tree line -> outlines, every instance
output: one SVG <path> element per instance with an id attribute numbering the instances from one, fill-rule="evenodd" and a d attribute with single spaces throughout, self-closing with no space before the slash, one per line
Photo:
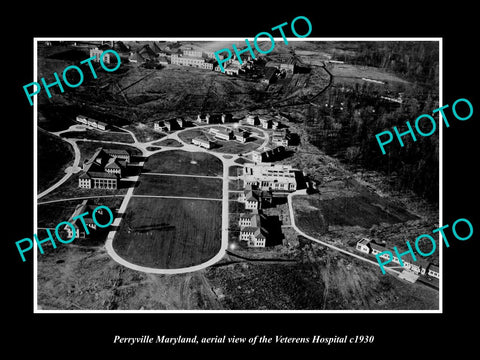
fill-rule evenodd
<path id="1" fill-rule="evenodd" d="M 310 141 L 328 154 L 339 158 L 345 163 L 369 170 L 377 170 L 385 174 L 396 189 L 411 190 L 423 198 L 434 204 L 438 202 L 439 139 L 438 132 L 429 137 L 417 137 L 417 141 L 413 142 L 410 137 L 402 137 L 406 146 L 402 147 L 396 142 L 389 143 L 386 156 L 382 154 L 374 135 L 396 125 L 400 132 L 407 131 L 405 120 L 412 122 L 421 114 L 429 114 L 438 107 L 438 48 L 427 42 L 385 42 L 376 47 L 369 43 L 364 46 L 358 46 L 355 54 L 340 56 L 341 60 L 354 61 L 357 65 L 382 67 L 411 81 L 404 84 L 376 84 L 364 82 L 347 83 L 337 82 L 318 100 L 320 106 L 308 106 L 305 122 L 310 136 Z M 392 98 L 401 100 L 395 103 Z M 391 99 L 382 99 L 384 95 Z"/>

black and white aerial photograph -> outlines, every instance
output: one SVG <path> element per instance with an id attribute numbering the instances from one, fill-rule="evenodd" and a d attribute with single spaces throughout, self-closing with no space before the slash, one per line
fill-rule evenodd
<path id="1" fill-rule="evenodd" d="M 52 83 L 54 73 L 65 75 L 63 90 L 55 84 L 37 95 L 38 239 L 47 238 L 63 220 L 71 223 L 57 229 L 61 238 L 75 241 L 54 247 L 43 244 L 44 255 L 37 251 L 37 310 L 106 310 L 210 310 L 283 311 L 310 310 L 439 310 L 440 252 L 424 257 L 405 254 L 401 265 L 394 251 L 407 252 L 406 242 L 439 227 L 439 133 L 413 140 L 404 134 L 404 147 L 392 141 L 383 154 L 375 135 L 396 126 L 401 132 L 408 130 L 405 122 L 439 107 L 439 40 L 339 40 L 293 39 L 286 44 L 277 40 L 269 54 L 247 51 L 236 54 L 231 47 L 246 48 L 246 41 L 230 40 L 122 39 L 67 39 L 63 41 L 36 39 L 38 78 Z M 394 256 L 383 272 L 375 255 L 389 250 Z M 105 209 L 91 216 L 97 206 L 107 206 L 112 212 L 111 226 L 103 228 L 96 224 L 109 221 Z M 266 50 L 272 43 L 265 40 L 257 44 Z M 63 72 L 71 64 L 81 70 Z"/>
<path id="2" fill-rule="evenodd" d="M 280 359 L 312 354 L 319 359 L 352 357 L 373 358 L 381 354 L 432 358 L 451 351 L 471 352 L 477 342 L 477 333 L 464 325 L 475 320 L 478 306 L 475 294 L 479 247 L 477 164 L 479 106 L 475 50 L 477 22 L 473 6 L 461 1 L 444 6 L 405 1 L 379 4 L 362 2 L 218 3 L 112 2 L 14 5 L 4 25 L 2 70 L 4 160 L 2 264 L 6 267 L 3 288 L 7 351 L 30 347 L 53 359 L 66 356 L 162 359 L 242 355 L 252 359 Z"/>

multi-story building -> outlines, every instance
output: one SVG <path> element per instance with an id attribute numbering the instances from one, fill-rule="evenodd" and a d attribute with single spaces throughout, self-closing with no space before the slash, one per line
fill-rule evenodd
<path id="1" fill-rule="evenodd" d="M 187 56 L 181 56 L 176 54 L 172 54 L 171 57 L 171 64 L 201 68 L 211 70 L 213 70 L 213 62 L 210 61 L 212 60 L 207 61 L 201 57 L 201 55 L 197 57 Z"/>
<path id="2" fill-rule="evenodd" d="M 81 188 L 97 188 L 114 190 L 118 188 L 119 181 L 124 174 L 127 166 L 127 163 L 130 162 L 130 154 L 125 150 L 106 149 L 98 148 L 92 156 L 92 157 L 83 163 L 83 172 L 79 177 L 79 181 L 78 186 Z"/>
<path id="3" fill-rule="evenodd" d="M 241 214 L 239 220 L 239 224 L 241 228 L 239 238 L 242 241 L 246 241 L 249 247 L 265 247 L 268 234 L 268 231 L 261 225 L 265 220 L 261 214 L 255 212 L 251 214 Z"/>
<path id="4" fill-rule="evenodd" d="M 239 131 L 237 128 L 233 133 L 234 139 L 242 143 L 245 143 L 249 137 L 249 133 L 245 131 Z"/>
<path id="5" fill-rule="evenodd" d="M 192 141 L 193 144 L 204 148 L 209 149 L 213 146 L 213 143 L 207 139 L 199 138 L 201 137 L 195 137 L 197 138 L 193 138 Z"/>
<path id="6" fill-rule="evenodd" d="M 185 56 L 198 58 L 202 58 L 202 54 L 203 55 L 202 51 L 190 50 L 183 50 L 183 55 Z"/>
<path id="7" fill-rule="evenodd" d="M 371 248 L 370 244 L 371 240 L 366 238 L 362 238 L 356 245 L 356 249 L 367 254 L 369 254 L 371 250 Z"/>
<path id="8" fill-rule="evenodd" d="M 210 124 L 210 120 L 211 118 L 210 114 L 206 113 L 208 114 L 198 114 L 197 116 L 197 120 L 199 123 Z"/>
<path id="9" fill-rule="evenodd" d="M 428 268 L 428 275 L 432 276 L 438 279 L 440 278 L 439 266 L 434 264 L 430 264 L 430 266 Z"/>
<path id="10" fill-rule="evenodd" d="M 262 151 L 253 151 L 252 154 L 252 160 L 257 163 L 268 162 L 276 161 L 275 160 L 276 158 L 286 150 L 283 146 L 278 146 L 278 147 L 271 149 L 265 149 Z"/>
<path id="11" fill-rule="evenodd" d="M 227 141 L 232 140 L 234 136 L 233 131 L 227 128 L 223 127 L 219 128 L 210 128 L 210 132 L 215 135 L 216 138 Z"/>
<path id="12" fill-rule="evenodd" d="M 255 165 L 244 165 L 244 174 L 243 178 L 245 186 L 249 185 L 260 190 L 283 191 L 295 191 L 297 187 L 296 171 L 291 166 L 283 165 L 264 165 L 259 164 Z"/>
<path id="13" fill-rule="evenodd" d="M 271 137 L 272 144 L 279 146 L 283 146 L 286 147 L 291 145 L 292 143 L 292 135 L 290 132 L 286 131 L 274 131 Z"/>
<path id="14" fill-rule="evenodd" d="M 260 118 L 260 122 L 261 126 L 265 129 L 267 129 L 271 128 L 272 124 L 271 120 L 262 118 Z"/>
<path id="15" fill-rule="evenodd" d="M 100 62 L 100 60 L 101 56 L 104 52 L 105 51 L 97 48 L 94 48 L 90 49 L 90 57 L 96 56 L 95 57 L 94 61 L 96 62 Z M 110 53 L 107 53 L 103 55 L 103 63 L 106 64 L 110 64 Z"/>
<path id="16" fill-rule="evenodd" d="M 259 124 L 259 120 L 258 116 L 250 114 L 248 116 L 247 114 L 246 120 L 245 120 L 247 124 L 254 126 Z"/>
<path id="17" fill-rule="evenodd" d="M 98 129 L 102 130 L 106 130 L 108 124 L 104 122 L 91 118 L 89 118 L 83 115 L 80 115 L 76 116 L 76 121 L 88 126 Z"/>

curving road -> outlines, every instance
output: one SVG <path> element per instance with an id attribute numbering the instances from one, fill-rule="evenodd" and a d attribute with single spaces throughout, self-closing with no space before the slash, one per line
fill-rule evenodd
<path id="1" fill-rule="evenodd" d="M 79 166 L 81 155 L 75 139 L 71 139 L 61 138 L 63 140 L 69 143 L 73 147 L 74 151 L 74 160 L 73 165 L 69 167 L 65 170 L 66 174 L 56 183 L 41 193 L 37 195 L 37 199 L 39 199 L 56 189 L 64 183 L 70 178 L 72 174 L 77 172 L 80 170 Z"/>
<path id="2" fill-rule="evenodd" d="M 351 252 L 345 250 L 331 244 L 324 242 L 313 237 L 307 234 L 297 227 L 295 221 L 293 206 L 293 195 L 306 195 L 306 190 L 301 190 L 293 193 L 290 193 L 287 197 L 290 216 L 291 225 L 294 230 L 298 233 L 308 239 L 315 242 L 327 247 L 333 249 L 349 256 L 351 256 L 361 260 L 372 264 L 376 266 L 379 266 L 378 262 L 368 259 L 364 257 Z M 385 267 L 386 270 L 393 273 L 400 274 L 400 272 L 391 268 Z"/>

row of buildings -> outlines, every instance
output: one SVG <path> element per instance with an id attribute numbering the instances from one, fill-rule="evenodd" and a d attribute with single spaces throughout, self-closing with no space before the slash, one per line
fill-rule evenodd
<path id="1" fill-rule="evenodd" d="M 173 64 L 176 65 L 192 67 L 220 72 L 221 69 L 217 62 L 214 52 L 195 50 L 191 48 L 182 50 L 178 49 L 172 49 L 168 47 L 161 49 L 159 45 L 154 42 L 151 44 L 146 44 L 135 51 L 130 53 L 128 59 L 130 63 L 157 63 L 161 65 Z M 246 67 L 251 67 L 251 55 L 244 54 L 242 57 L 242 65 L 236 57 L 234 53 L 232 58 L 227 60 L 223 65 L 226 75 L 238 75 Z M 219 59 L 223 60 L 225 56 L 218 54 Z"/>
<path id="2" fill-rule="evenodd" d="M 228 128 L 224 127 L 213 127 L 209 129 L 209 133 L 210 133 L 217 139 L 225 141 L 237 141 L 241 143 L 245 143 L 248 139 L 250 135 L 250 133 L 246 131 L 240 129 L 236 129 L 232 130 Z M 192 139 L 192 143 L 197 146 L 199 146 L 208 149 L 210 149 L 216 144 L 208 138 L 199 136 Z"/>
<path id="3" fill-rule="evenodd" d="M 440 279 L 440 274 L 438 265 L 428 262 L 421 258 L 415 258 L 418 260 L 414 260 L 410 253 L 406 253 L 408 254 L 403 255 L 401 259 L 403 263 L 403 267 L 408 270 L 416 274 L 427 275 Z M 374 256 L 388 250 L 384 244 L 378 244 L 371 240 L 366 238 L 364 238 L 357 242 L 356 247 L 357 250 L 366 254 L 370 254 Z M 400 265 L 400 261 L 398 257 L 394 256 L 395 252 L 393 250 L 389 252 L 393 253 L 392 254 L 392 262 Z M 390 260 L 390 254 L 386 253 L 379 256 L 385 260 Z"/>
<path id="4" fill-rule="evenodd" d="M 257 115 L 249 114 L 245 117 L 245 123 L 252 126 L 256 126 L 260 125 L 262 128 L 267 129 L 271 129 L 276 130 L 281 127 L 281 123 L 279 120 L 273 119 L 263 118 L 259 118 Z"/>
<path id="5" fill-rule="evenodd" d="M 212 115 L 208 113 L 199 113 L 196 118 L 196 122 L 200 124 L 213 124 L 220 123 L 224 124 L 232 121 L 233 117 L 231 113 L 214 114 Z"/>
<path id="6" fill-rule="evenodd" d="M 216 138 L 226 141 L 232 140 L 236 140 L 242 143 L 245 143 L 248 139 L 250 137 L 250 133 L 247 131 L 237 128 L 233 130 L 230 129 L 225 127 L 213 127 L 209 129 L 209 132 L 213 134 Z"/>
<path id="7" fill-rule="evenodd" d="M 125 150 L 110 149 L 98 148 L 90 159 L 86 160 L 83 164 L 82 174 L 79 177 L 78 187 L 86 189 L 103 189 L 116 190 L 118 187 L 120 179 L 124 176 L 129 163 L 131 159 L 129 152 Z"/>
<path id="8" fill-rule="evenodd" d="M 245 187 L 244 192 L 238 197 L 238 201 L 244 203 L 245 209 L 250 211 L 240 215 L 238 224 L 240 228 L 239 241 L 246 241 L 249 247 L 265 247 L 270 235 L 270 232 L 265 225 L 268 221 L 266 216 L 260 212 L 264 204 L 273 204 L 273 192 L 289 192 L 297 190 L 297 180 L 295 171 L 292 167 L 284 165 L 245 165 L 243 177 Z"/>
<path id="9" fill-rule="evenodd" d="M 83 115 L 80 115 L 76 116 L 76 121 L 83 124 L 99 130 L 106 130 L 108 126 L 108 124 L 104 122 L 91 118 L 89 118 Z"/>

